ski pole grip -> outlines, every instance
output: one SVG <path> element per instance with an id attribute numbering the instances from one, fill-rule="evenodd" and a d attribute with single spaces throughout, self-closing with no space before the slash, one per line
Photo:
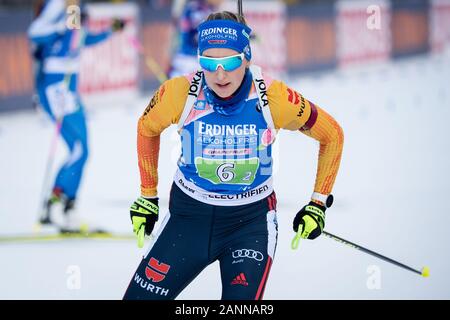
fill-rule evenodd
<path id="1" fill-rule="evenodd" d="M 291 248 L 294 250 L 296 250 L 298 247 L 301 237 L 301 236 L 303 229 L 303 225 L 300 225 L 298 230 L 296 234 L 291 243 Z"/>
<path id="2" fill-rule="evenodd" d="M 145 225 L 142 225 L 138 232 L 137 236 L 138 238 L 138 248 L 142 248 L 144 246 L 145 232 Z"/>

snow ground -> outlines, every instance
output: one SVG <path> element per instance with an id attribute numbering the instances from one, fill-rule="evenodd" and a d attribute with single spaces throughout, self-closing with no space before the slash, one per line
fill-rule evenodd
<path id="1" fill-rule="evenodd" d="M 281 132 L 277 140 L 275 182 L 278 199 L 279 238 L 275 259 L 265 292 L 265 299 L 450 299 L 450 233 L 446 230 L 450 223 L 450 204 L 445 201 L 449 185 L 450 146 L 448 121 L 450 114 L 450 59 L 448 55 L 435 56 L 429 55 L 385 64 L 360 67 L 293 79 L 288 82 L 306 97 L 332 114 L 345 130 L 345 144 L 341 167 L 334 189 L 335 205 L 327 211 L 326 230 L 418 269 L 425 265 L 430 266 L 431 276 L 426 279 L 324 237 L 311 241 L 302 241 L 297 252 L 290 249 L 292 219 L 297 211 L 308 201 L 314 183 L 318 145 L 315 141 L 299 133 Z M 54 242 L 18 243 L 0 243 L 0 299 L 121 299 L 131 277 L 146 249 L 138 249 L 134 241 L 80 240 L 67 240 Z M 79 197 L 79 209 L 86 221 L 120 232 L 131 232 L 128 208 L 139 192 L 139 179 L 135 146 L 136 121 L 150 99 L 149 95 L 128 101 L 105 103 L 87 103 L 91 151 Z M 37 215 L 46 161 L 54 129 L 42 114 L 31 111 L 0 116 L 0 235 L 30 232 Z M 159 193 L 162 214 L 167 210 L 168 193 L 174 171 L 178 145 L 175 127 L 170 127 L 162 136 L 159 173 L 160 177 Z M 208 266 L 180 295 L 178 299 L 219 299 L 221 290 L 218 263 Z M 61 142 L 58 146 L 58 161 L 64 160 L 65 148 Z M 72 282 L 78 274 L 80 282 Z"/>

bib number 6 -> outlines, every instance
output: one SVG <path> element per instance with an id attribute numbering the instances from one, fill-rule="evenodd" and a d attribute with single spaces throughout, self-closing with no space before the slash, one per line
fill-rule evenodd
<path id="1" fill-rule="evenodd" d="M 195 160 L 195 166 L 199 176 L 209 181 L 214 184 L 237 184 L 248 185 L 252 184 L 255 179 L 259 164 L 259 158 L 241 159 L 231 159 L 227 160 L 219 159 L 206 159 L 198 156 Z"/>
<path id="2" fill-rule="evenodd" d="M 221 181 L 222 182 L 228 182 L 234 179 L 235 175 L 235 174 L 233 171 L 234 167 L 235 169 L 235 164 L 233 163 L 224 163 L 219 166 L 218 167 L 216 173 L 219 178 Z"/>

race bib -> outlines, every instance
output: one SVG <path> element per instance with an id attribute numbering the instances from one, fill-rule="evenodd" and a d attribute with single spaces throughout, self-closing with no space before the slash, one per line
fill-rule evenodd
<path id="1" fill-rule="evenodd" d="M 257 157 L 246 159 L 210 159 L 199 157 L 195 157 L 195 166 L 199 176 L 209 181 L 214 184 L 234 184 L 249 185 L 253 183 L 260 164 L 259 159 Z"/>
<path id="2" fill-rule="evenodd" d="M 78 110 L 78 106 L 76 98 L 74 93 L 68 90 L 66 83 L 63 81 L 51 85 L 46 88 L 46 93 L 49 104 L 53 115 L 57 118 L 61 118 L 67 114 L 73 113 Z"/>

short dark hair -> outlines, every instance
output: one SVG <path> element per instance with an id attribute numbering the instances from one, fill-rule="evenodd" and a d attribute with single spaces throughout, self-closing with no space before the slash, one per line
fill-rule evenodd
<path id="1" fill-rule="evenodd" d="M 247 24 L 244 17 L 240 15 L 238 15 L 232 12 L 228 11 L 220 11 L 222 12 L 217 12 L 209 14 L 209 15 L 206 20 L 206 21 L 217 20 L 229 20 L 234 21 L 247 25 Z"/>

